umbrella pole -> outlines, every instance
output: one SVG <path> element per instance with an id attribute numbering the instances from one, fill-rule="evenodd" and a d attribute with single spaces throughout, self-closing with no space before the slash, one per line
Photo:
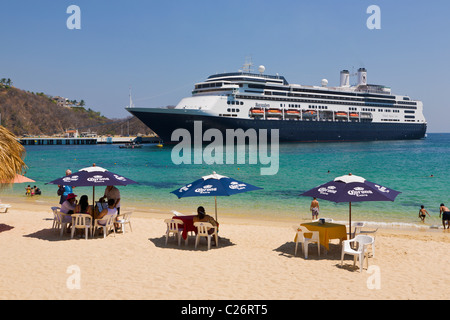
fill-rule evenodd
<path id="1" fill-rule="evenodd" d="M 94 217 L 95 215 L 95 186 L 93 186 L 93 202 L 92 213 Z"/>
<path id="2" fill-rule="evenodd" d="M 349 238 L 350 240 L 352 235 L 351 230 L 351 202 L 349 202 Z"/>
<path id="3" fill-rule="evenodd" d="M 215 195 L 215 217 L 216 221 L 218 221 L 217 218 L 217 198 Z"/>

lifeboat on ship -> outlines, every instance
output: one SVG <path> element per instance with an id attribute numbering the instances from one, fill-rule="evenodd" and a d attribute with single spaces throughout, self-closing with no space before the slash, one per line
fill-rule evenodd
<path id="1" fill-rule="evenodd" d="M 311 119 L 317 117 L 317 111 L 315 110 L 304 110 L 302 113 L 304 119 Z"/>
<path id="2" fill-rule="evenodd" d="M 270 109 L 266 109 L 266 118 L 268 118 L 277 119 L 282 118 L 282 111 L 281 109 L 273 108 L 268 108 Z"/>
<path id="3" fill-rule="evenodd" d="M 258 117 L 256 118 L 264 117 L 264 110 L 261 108 L 253 108 L 251 109 L 250 110 L 250 116 L 253 117 Z"/>
<path id="4" fill-rule="evenodd" d="M 354 113 L 349 113 L 349 117 L 352 119 L 358 119 L 359 117 L 359 113 L 358 113 L 352 112 Z"/>
<path id="5" fill-rule="evenodd" d="M 301 115 L 299 110 L 293 109 L 287 109 L 289 110 L 285 110 L 285 118 L 293 119 L 297 119 L 300 118 Z"/>
<path id="6" fill-rule="evenodd" d="M 335 112 L 335 117 L 338 118 L 345 118 L 343 117 L 347 118 L 348 115 L 347 112 L 339 111 L 337 112 Z"/>

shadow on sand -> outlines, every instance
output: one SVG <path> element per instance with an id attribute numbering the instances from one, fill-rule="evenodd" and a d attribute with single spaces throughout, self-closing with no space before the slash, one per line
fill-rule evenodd
<path id="1" fill-rule="evenodd" d="M 60 234 L 60 230 L 58 230 L 50 228 L 46 228 L 48 229 L 43 229 L 27 235 L 24 235 L 24 237 L 34 238 L 36 239 L 50 241 L 64 241 L 71 240 L 70 233 L 68 233 L 64 232 L 61 238 Z"/>
<path id="2" fill-rule="evenodd" d="M 9 225 L 4 224 L 0 224 L 0 233 L 8 231 L 12 229 L 14 229 L 14 227 Z"/>
<path id="3" fill-rule="evenodd" d="M 359 267 L 359 261 L 354 266 L 354 258 L 351 256 L 345 254 L 343 264 L 341 267 L 341 245 L 339 244 L 330 243 L 328 252 L 322 245 L 320 257 L 319 255 L 318 257 L 317 244 L 310 244 L 308 251 L 308 259 L 305 259 L 300 242 L 297 251 L 297 255 L 294 255 L 295 249 L 295 242 L 287 242 L 283 244 L 279 247 L 272 251 L 278 252 L 280 256 L 287 258 L 294 258 L 306 260 L 325 260 L 336 261 L 335 266 L 341 269 L 352 272 L 360 272 Z M 363 271 L 367 269 L 367 265 L 364 261 Z"/>
<path id="4" fill-rule="evenodd" d="M 332 260 L 339 260 L 340 262 L 341 256 L 341 247 L 339 244 L 329 243 L 329 249 L 327 252 L 323 246 L 321 248 L 320 257 L 318 254 L 317 244 L 309 244 L 308 253 L 308 260 L 319 260 L 323 259 Z M 292 242 L 287 242 L 283 244 L 279 247 L 272 251 L 279 252 L 279 255 L 288 258 L 298 258 L 305 259 L 302 249 L 302 244 L 300 243 L 298 244 L 297 255 L 294 255 L 295 251 L 295 242 L 291 241 Z"/>
<path id="5" fill-rule="evenodd" d="M 196 250 L 195 247 L 195 236 L 190 236 L 188 240 L 188 244 L 186 247 L 184 239 L 182 239 L 179 247 L 177 238 L 173 237 L 169 237 L 168 241 L 166 246 L 166 235 L 156 238 L 148 238 L 156 247 L 166 249 L 172 249 L 192 251 L 197 250 L 204 251 L 208 251 L 206 237 L 201 237 Z M 219 236 L 219 246 L 217 247 L 214 241 L 211 241 L 211 250 L 219 249 L 232 246 L 236 245 L 230 240 L 230 239 Z"/>

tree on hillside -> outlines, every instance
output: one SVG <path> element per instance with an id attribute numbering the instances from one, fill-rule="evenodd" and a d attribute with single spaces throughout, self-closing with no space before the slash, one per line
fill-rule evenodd
<path id="1" fill-rule="evenodd" d="M 81 100 L 79 104 L 81 107 L 85 106 L 85 104 L 84 100 Z"/>
<path id="2" fill-rule="evenodd" d="M 0 81 L 0 85 L 5 86 L 3 87 L 10 88 L 12 86 L 12 82 L 10 78 L 6 79 L 7 78 L 2 78 Z"/>

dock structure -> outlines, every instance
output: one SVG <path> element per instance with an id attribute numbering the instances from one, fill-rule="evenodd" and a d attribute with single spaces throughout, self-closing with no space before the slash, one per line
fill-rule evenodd
<path id="1" fill-rule="evenodd" d="M 68 138 L 64 137 L 26 137 L 20 138 L 20 143 L 23 145 L 85 145 L 108 144 L 122 144 L 132 142 L 140 143 L 143 144 L 160 143 L 160 139 L 156 137 L 136 137 L 78 137 L 77 138 L 71 137 Z"/>
<path id="2" fill-rule="evenodd" d="M 159 143 L 162 141 L 157 137 L 142 137 L 131 136 L 127 137 L 98 137 L 97 139 L 97 143 L 100 144 L 118 144 L 133 143 L 131 142 L 142 144 L 150 144 Z"/>
<path id="3" fill-rule="evenodd" d="M 93 145 L 97 144 L 97 138 L 51 138 L 47 137 L 43 138 L 39 137 L 30 137 L 28 138 L 20 138 L 20 143 L 23 145 Z"/>
<path id="4" fill-rule="evenodd" d="M 97 137 L 97 143 L 100 144 L 119 144 L 128 143 L 133 141 L 137 138 L 133 136 L 131 137 L 114 137 L 108 136 L 110 137 Z"/>

